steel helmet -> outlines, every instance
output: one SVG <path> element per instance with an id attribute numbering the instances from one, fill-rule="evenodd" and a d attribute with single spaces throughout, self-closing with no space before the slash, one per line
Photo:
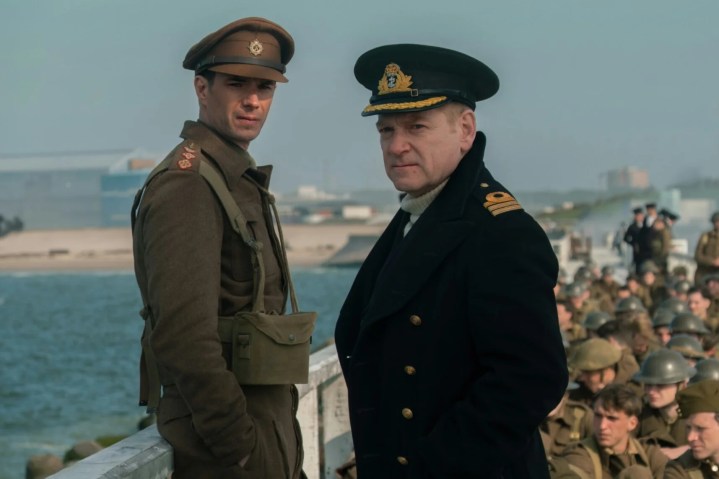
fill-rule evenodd
<path id="1" fill-rule="evenodd" d="M 688 381 L 692 384 L 706 379 L 719 380 L 719 359 L 715 358 L 709 358 L 698 361 L 694 367 L 698 372 Z"/>
<path id="2" fill-rule="evenodd" d="M 641 311 L 645 313 L 646 309 L 641 300 L 635 296 L 629 296 L 618 301 L 615 307 L 615 313 L 620 313 L 636 311 Z"/>
<path id="3" fill-rule="evenodd" d="M 581 266 L 575 271 L 574 278 L 575 281 L 580 281 L 591 282 L 594 278 L 594 276 L 590 269 L 586 266 Z"/>
<path id="4" fill-rule="evenodd" d="M 654 328 L 663 327 L 669 327 L 676 314 L 669 309 L 663 308 L 658 308 L 655 312 L 652 319 L 652 325 Z"/>
<path id="5" fill-rule="evenodd" d="M 676 314 L 683 313 L 688 311 L 688 307 L 687 303 L 682 301 L 677 298 L 668 298 L 659 303 L 658 307 L 668 309 Z"/>
<path id="6" fill-rule="evenodd" d="M 640 369 L 633 377 L 633 379 L 644 384 L 650 384 L 661 385 L 678 383 L 688 379 L 694 375 L 696 371 L 679 352 L 666 349 L 660 349 L 648 355 L 646 359 L 642 362 Z"/>
<path id="7" fill-rule="evenodd" d="M 710 332 L 706 327 L 700 318 L 688 312 L 684 312 L 676 315 L 670 324 L 670 328 L 673 334 L 678 333 L 707 334 Z"/>
<path id="8" fill-rule="evenodd" d="M 686 358 L 693 359 L 704 359 L 706 356 L 701 344 L 695 337 L 685 334 L 676 334 L 666 343 L 666 348 L 678 352 Z"/>
<path id="9" fill-rule="evenodd" d="M 593 311 L 588 313 L 582 324 L 583 327 L 587 330 L 596 331 L 603 325 L 609 321 L 613 319 L 611 315 L 603 311 Z"/>
<path id="10" fill-rule="evenodd" d="M 593 371 L 604 369 L 618 363 L 621 357 L 621 351 L 606 340 L 599 338 L 592 338 L 580 344 L 575 350 L 569 361 L 570 365 L 574 370 Z"/>
<path id="11" fill-rule="evenodd" d="M 567 284 L 562 290 L 563 294 L 568 298 L 581 296 L 587 289 L 580 283 L 575 281 L 575 282 Z"/>

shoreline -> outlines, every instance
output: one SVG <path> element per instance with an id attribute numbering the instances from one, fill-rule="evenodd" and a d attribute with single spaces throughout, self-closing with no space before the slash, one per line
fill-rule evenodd
<path id="1" fill-rule="evenodd" d="M 0 273 L 50 272 L 117 271 L 133 272 L 132 234 L 129 227 L 125 228 L 96 228 L 41 230 L 31 230 L 11 233 L 0 239 Z M 320 266 L 344 246 L 351 235 L 380 235 L 386 224 L 372 225 L 348 223 L 346 224 L 320 224 L 316 225 L 298 224 L 283 225 L 283 232 L 287 249 L 287 256 L 290 267 L 307 267 Z"/>

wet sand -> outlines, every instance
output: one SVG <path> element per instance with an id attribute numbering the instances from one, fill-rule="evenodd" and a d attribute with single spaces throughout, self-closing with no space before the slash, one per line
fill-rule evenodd
<path id="1" fill-rule="evenodd" d="M 90 228 L 67 230 L 40 230 L 12 233 L 0 239 L 0 271 L 10 272 L 45 271 L 133 270 L 132 240 L 130 228 Z M 284 237 L 288 248 L 288 260 L 291 266 L 313 266 L 321 264 L 337 252 L 347 241 L 351 234 L 380 234 L 386 225 L 345 224 L 309 225 L 288 224 L 283 226 Z"/>

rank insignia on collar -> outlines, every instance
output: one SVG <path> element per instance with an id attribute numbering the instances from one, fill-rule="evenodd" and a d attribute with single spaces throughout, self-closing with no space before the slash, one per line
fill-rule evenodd
<path id="1" fill-rule="evenodd" d="M 264 48 L 261 42 L 257 39 L 251 41 L 248 46 L 248 49 L 253 56 L 258 56 L 262 53 Z"/>
<path id="2" fill-rule="evenodd" d="M 177 164 L 178 164 L 179 168 L 183 169 L 187 169 L 191 167 L 192 165 L 191 161 L 186 158 L 179 160 Z"/>
<path id="3" fill-rule="evenodd" d="M 386 67 L 383 75 L 378 84 L 378 92 L 380 95 L 384 94 L 402 92 L 411 91 L 412 81 L 412 77 L 403 73 L 398 65 L 394 63 L 390 63 Z"/>
<path id="4" fill-rule="evenodd" d="M 486 201 L 483 205 L 494 217 L 507 212 L 522 209 L 521 205 L 516 200 L 513 196 L 506 192 L 494 192 L 486 195 Z"/>

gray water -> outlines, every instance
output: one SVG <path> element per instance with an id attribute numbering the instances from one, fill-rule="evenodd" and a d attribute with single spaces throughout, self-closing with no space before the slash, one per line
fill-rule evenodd
<path id="1" fill-rule="evenodd" d="M 106 435 L 127 435 L 136 431 L 138 422 L 144 415 L 144 409 L 137 406 L 139 342 L 143 322 L 138 315 L 140 301 L 134 277 L 130 272 L 48 273 L 0 274 L 0 479 L 23 479 L 26 459 L 32 455 L 49 453 L 61 456 L 76 442 Z M 301 309 L 318 311 L 319 317 L 312 343 L 318 348 L 331 338 L 339 309 L 356 273 L 355 269 L 306 268 L 296 270 L 293 275 Z"/>

